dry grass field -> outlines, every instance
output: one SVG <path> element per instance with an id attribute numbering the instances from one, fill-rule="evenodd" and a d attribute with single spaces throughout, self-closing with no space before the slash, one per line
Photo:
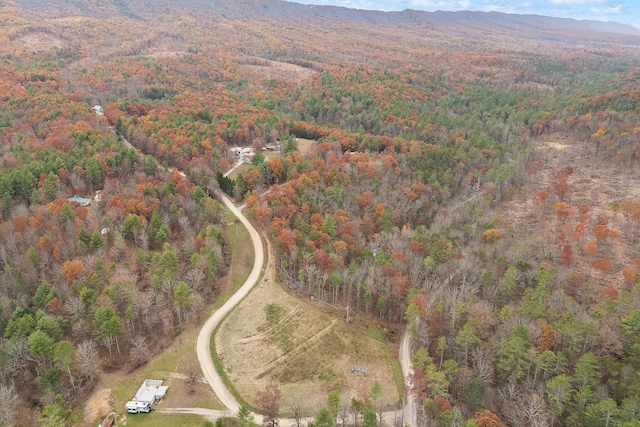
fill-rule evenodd
<path id="1" fill-rule="evenodd" d="M 305 413 L 312 414 L 326 403 L 326 396 L 329 391 L 336 389 L 340 391 L 343 402 L 350 402 L 351 398 L 365 399 L 375 380 L 382 384 L 382 395 L 377 402 L 383 406 L 395 404 L 399 399 L 392 366 L 397 347 L 394 343 L 389 341 L 383 330 L 365 322 L 363 317 L 347 325 L 344 314 L 296 297 L 289 294 L 279 285 L 269 281 L 256 287 L 248 297 L 231 314 L 220 329 L 216 337 L 216 345 L 228 376 L 244 399 L 253 403 L 256 391 L 263 389 L 270 383 L 278 384 L 283 393 L 282 412 L 289 412 L 288 402 L 298 399 L 303 402 Z M 353 365 L 365 367 L 369 373 L 367 377 L 350 372 Z"/>

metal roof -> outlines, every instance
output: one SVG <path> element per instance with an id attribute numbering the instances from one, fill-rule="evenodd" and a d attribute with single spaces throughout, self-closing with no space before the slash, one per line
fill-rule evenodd
<path id="1" fill-rule="evenodd" d="M 68 198 L 67 197 L 67 201 L 77 203 L 83 206 L 87 206 L 91 204 L 91 199 L 83 198 L 76 195 L 75 196 Z"/>
<path id="2" fill-rule="evenodd" d="M 166 393 L 168 386 L 162 386 L 163 380 L 146 379 L 142 384 L 132 400 L 142 402 L 148 402 L 152 404 L 158 399 L 162 398 Z"/>

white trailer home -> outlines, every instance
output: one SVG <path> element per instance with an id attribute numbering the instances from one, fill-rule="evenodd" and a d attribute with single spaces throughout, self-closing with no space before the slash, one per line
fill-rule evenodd
<path id="1" fill-rule="evenodd" d="M 135 401 L 130 401 L 126 403 L 126 408 L 127 412 L 132 414 L 143 413 L 147 413 L 151 411 L 152 409 L 151 403 L 147 402 Z"/>
<path id="2" fill-rule="evenodd" d="M 162 386 L 163 380 L 146 379 L 142 384 L 135 395 L 132 400 L 126 403 L 126 408 L 127 412 L 132 414 L 144 412 L 150 412 L 154 403 L 165 396 L 168 386 Z"/>

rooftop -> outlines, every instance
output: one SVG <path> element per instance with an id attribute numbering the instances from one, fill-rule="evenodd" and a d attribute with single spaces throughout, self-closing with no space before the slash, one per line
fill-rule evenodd
<path id="1" fill-rule="evenodd" d="M 83 198 L 76 195 L 74 196 L 69 198 L 66 200 L 73 203 L 77 203 L 83 206 L 89 206 L 91 203 L 91 199 Z"/>
<path id="2" fill-rule="evenodd" d="M 161 399 L 166 393 L 168 386 L 162 386 L 163 380 L 146 379 L 142 384 L 132 400 L 135 401 L 154 403 L 157 399 Z"/>

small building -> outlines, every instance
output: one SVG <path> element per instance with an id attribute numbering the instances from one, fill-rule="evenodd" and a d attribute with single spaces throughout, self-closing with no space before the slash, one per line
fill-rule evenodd
<path id="1" fill-rule="evenodd" d="M 71 203 L 75 203 L 85 207 L 87 207 L 91 205 L 91 199 L 83 198 L 76 195 L 74 195 L 74 196 L 67 199 L 67 201 Z"/>
<path id="2" fill-rule="evenodd" d="M 252 148 L 248 147 L 233 147 L 229 149 L 233 155 L 237 157 L 241 157 L 244 155 L 252 155 L 253 153 Z"/>
<path id="3" fill-rule="evenodd" d="M 100 423 L 98 427 L 111 427 L 115 426 L 115 418 L 114 413 L 111 413 Z"/>
<path id="4" fill-rule="evenodd" d="M 102 116 L 104 115 L 104 111 L 102 106 L 98 105 L 95 105 L 93 108 L 97 116 Z"/>
<path id="5" fill-rule="evenodd" d="M 152 404 L 156 402 L 156 400 L 163 398 L 167 392 L 168 386 L 162 386 L 163 380 L 146 379 L 142 384 L 132 400 L 142 402 L 147 402 Z"/>
<path id="6" fill-rule="evenodd" d="M 158 400 L 164 397 L 168 389 L 168 386 L 162 386 L 163 380 L 145 379 L 141 385 L 137 392 L 131 400 L 127 402 L 125 406 L 128 413 L 136 414 L 141 412 L 146 413 L 150 412 L 152 409 L 152 405 Z"/>

